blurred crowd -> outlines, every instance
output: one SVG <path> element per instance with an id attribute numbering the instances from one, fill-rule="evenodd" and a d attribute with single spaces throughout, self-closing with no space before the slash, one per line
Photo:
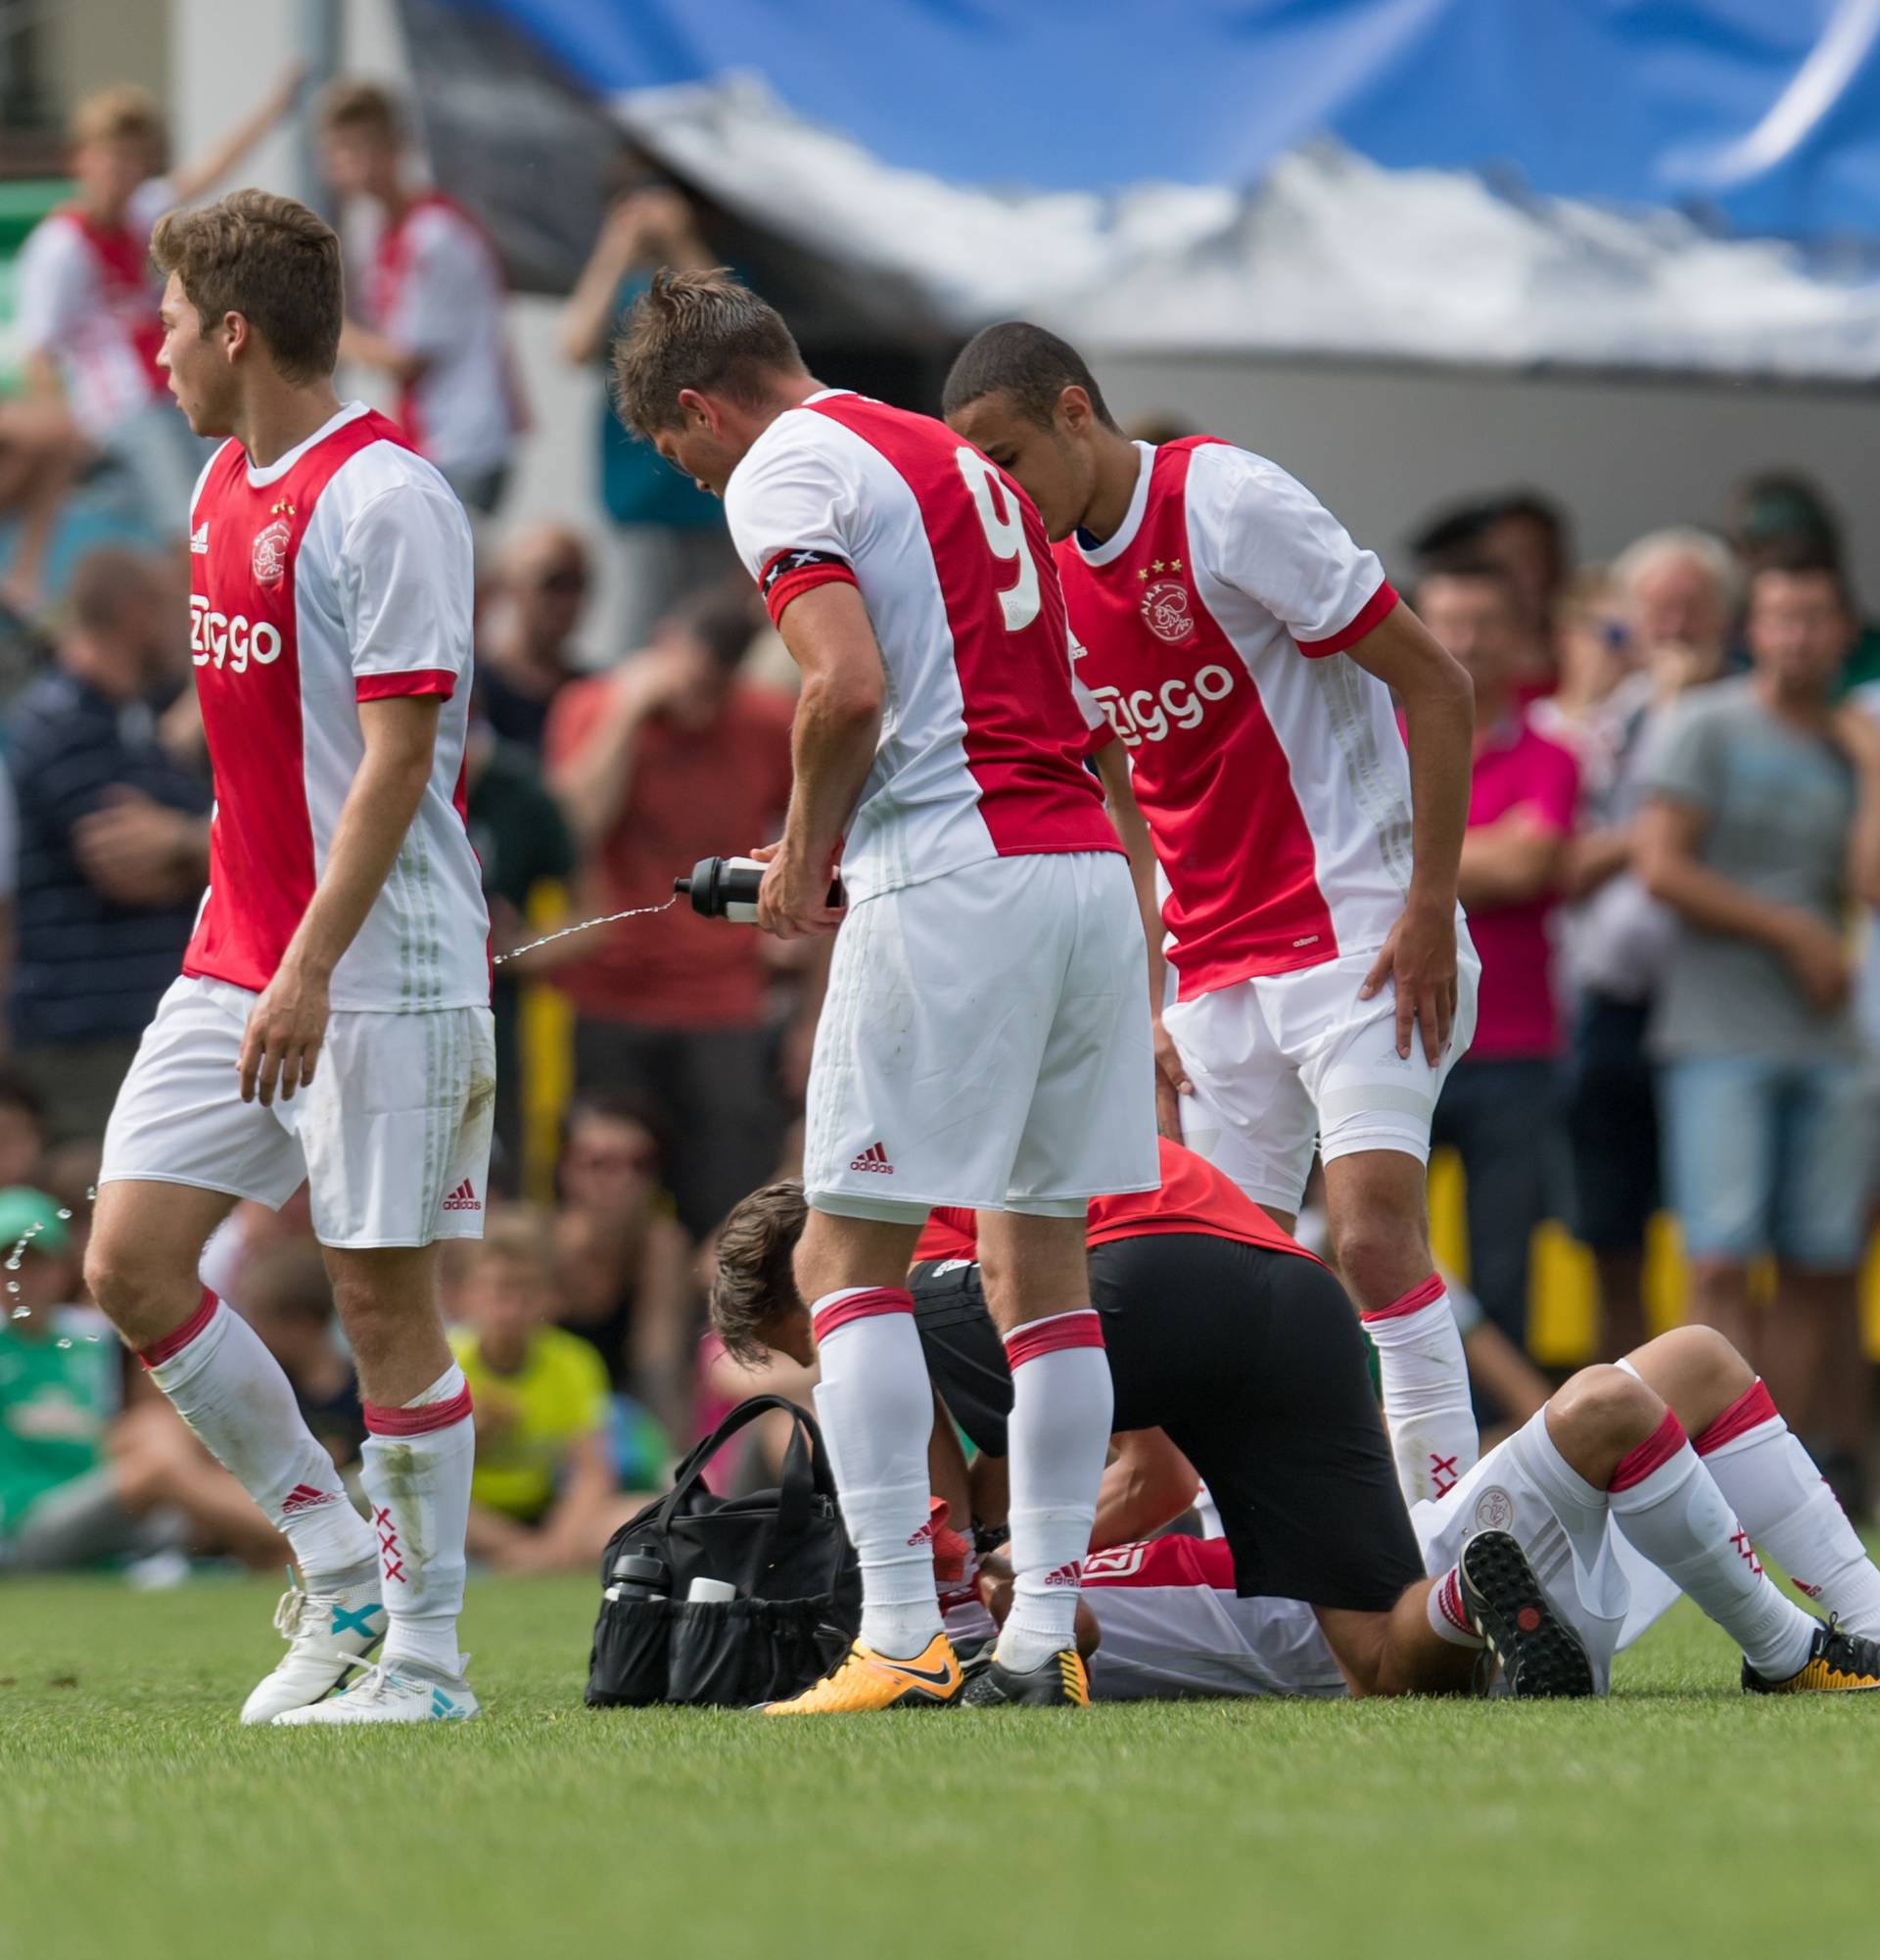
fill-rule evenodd
<path id="1" fill-rule="evenodd" d="M 483 1243 L 447 1246 L 446 1307 L 478 1412 L 473 1555 L 506 1570 L 586 1564 L 628 1506 L 750 1382 L 701 1336 L 712 1231 L 737 1196 L 790 1167 L 827 947 L 789 947 L 682 910 L 553 937 L 580 920 L 662 905 L 693 861 L 776 835 L 789 788 L 790 670 L 730 552 L 718 505 L 618 430 L 601 383 L 610 332 L 656 265 L 719 262 L 686 196 L 633 161 L 561 318 L 561 357 L 593 373 L 600 507 L 588 525 L 502 522 L 528 405 L 507 343 L 501 268 L 474 219 L 420 179 L 400 102 L 374 84 L 338 83 L 313 108 L 323 173 L 360 250 L 344 348 L 477 517 L 480 561 L 468 809 L 494 932 L 500 1078 L 493 1203 Z M 1479 1027 L 1436 1114 L 1466 1175 L 1470 1282 L 1492 1328 L 1526 1345 L 1535 1227 L 1562 1219 L 1596 1262 L 1601 1355 L 1644 1337 L 1648 1229 L 1668 1212 L 1681 1231 L 1690 1313 L 1749 1351 L 1845 1496 L 1861 1506 L 1871 1434 L 1856 1290 L 1870 1227 L 1880 957 L 1862 954 L 1865 910 L 1880 902 L 1880 641 L 1851 590 L 1835 512 L 1806 477 L 1769 470 L 1595 566 L 1578 562 L 1565 515 L 1537 490 L 1488 494 L 1424 523 L 1397 583 L 1475 679 L 1479 734 L 1462 892 L 1483 967 Z M 72 121 L 72 196 L 32 233 L 14 270 L 24 390 L 0 403 L 0 860 L 8 1046 L 0 1083 L 0 1569 L 123 1559 L 158 1576 L 204 1553 L 275 1567 L 284 1545 L 123 1358 L 81 1293 L 80 1262 L 103 1125 L 144 1024 L 176 970 L 205 875 L 211 795 L 190 685 L 188 490 L 204 456 L 163 390 L 145 248 L 159 212 L 212 191 L 304 92 L 288 74 L 212 156 L 168 170 L 155 103 L 129 86 L 82 102 Z M 205 1280 L 255 1323 L 341 1466 L 354 1464 L 364 1431 L 318 1253 L 298 1201 L 278 1215 L 245 1203 L 207 1248 Z M 50 578 L 58 526 L 86 498 L 123 520 Z M 627 598 L 600 641 L 594 599 L 602 553 Z"/>

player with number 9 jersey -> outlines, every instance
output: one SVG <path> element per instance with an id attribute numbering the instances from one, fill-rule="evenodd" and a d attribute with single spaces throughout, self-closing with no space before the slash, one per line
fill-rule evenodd
<path id="1" fill-rule="evenodd" d="M 811 1191 L 865 1216 L 918 1205 L 1078 1207 L 1099 1190 L 1153 1188 L 1157 1174 L 1134 1012 L 1112 983 L 1141 991 L 1142 933 L 1124 914 L 1128 871 L 1099 787 L 1082 761 L 1102 713 L 1074 682 L 1059 582 L 1035 509 L 1014 483 L 937 421 L 840 390 L 822 390 L 776 418 L 739 463 L 726 488 L 727 522 L 775 621 L 803 593 L 834 580 L 859 587 L 881 651 L 887 698 L 875 759 L 846 830 L 840 864 L 851 910 L 836 951 L 812 1078 L 805 1170 Z"/>

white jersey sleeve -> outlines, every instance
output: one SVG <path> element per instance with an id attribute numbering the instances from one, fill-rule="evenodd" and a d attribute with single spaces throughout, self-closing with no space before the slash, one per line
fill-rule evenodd
<path id="1" fill-rule="evenodd" d="M 340 602 L 358 699 L 420 693 L 450 694 L 470 679 L 472 542 L 463 508 L 441 482 L 398 485 L 367 500 L 352 514 L 337 555 Z"/>
<path id="2" fill-rule="evenodd" d="M 62 343 L 70 339 L 91 303 L 95 285 L 88 249 L 76 225 L 57 212 L 36 226 L 23 246 L 17 263 L 17 332 L 21 346 L 27 351 L 57 353 Z"/>
<path id="3" fill-rule="evenodd" d="M 725 492 L 726 518 L 735 548 L 769 602 L 775 598 L 774 588 L 786 580 L 820 583 L 831 576 L 850 575 L 861 537 L 857 472 L 841 469 L 834 443 L 840 440 L 818 416 L 796 414 L 739 465 Z"/>
<path id="4" fill-rule="evenodd" d="M 1301 651 L 1309 655 L 1340 651 L 1360 634 L 1351 631 L 1387 584 L 1378 556 L 1357 546 L 1345 529 L 1306 487 L 1265 458 L 1222 443 L 1198 447 L 1190 468 L 1187 501 L 1191 537 L 1206 573 L 1258 602 L 1284 625 Z"/>

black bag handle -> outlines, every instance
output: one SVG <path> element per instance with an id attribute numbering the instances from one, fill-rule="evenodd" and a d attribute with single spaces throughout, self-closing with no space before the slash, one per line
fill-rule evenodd
<path id="1" fill-rule="evenodd" d="M 799 1537 L 808 1522 L 813 1496 L 820 1495 L 835 1501 L 834 1484 L 819 1425 L 808 1411 L 780 1396 L 768 1393 L 748 1398 L 729 1412 L 715 1429 L 693 1447 L 676 1470 L 672 1489 L 661 1502 L 653 1523 L 662 1533 L 669 1529 L 682 1498 L 700 1481 L 705 1465 L 724 1445 L 764 1413 L 776 1410 L 788 1416 L 794 1424 L 780 1478 L 777 1519 L 772 1538 L 773 1547 Z"/>

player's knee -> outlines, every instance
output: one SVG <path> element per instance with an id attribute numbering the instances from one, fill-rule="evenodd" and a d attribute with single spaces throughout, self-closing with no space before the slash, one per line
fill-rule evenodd
<path id="1" fill-rule="evenodd" d="M 133 1347 L 143 1347 L 165 1331 L 164 1308 L 171 1289 L 151 1259 L 118 1238 L 96 1235 L 87 1247 L 83 1263 L 84 1283 L 92 1300 Z"/>
<path id="2" fill-rule="evenodd" d="M 1648 1350 L 1664 1358 L 1674 1369 L 1678 1381 L 1694 1393 L 1716 1399 L 1720 1408 L 1752 1386 L 1756 1372 L 1725 1334 L 1710 1327 L 1694 1324 L 1674 1329 L 1648 1345 Z"/>
<path id="3" fill-rule="evenodd" d="M 1359 1217 L 1340 1220 L 1333 1237 L 1334 1260 L 1346 1286 L 1363 1310 L 1375 1311 L 1390 1304 L 1430 1276 L 1431 1257 L 1418 1221 L 1394 1216 L 1389 1210 L 1367 1208 Z"/>
<path id="4" fill-rule="evenodd" d="M 1656 1392 L 1628 1372 L 1609 1364 L 1595 1364 L 1576 1373 L 1548 1402 L 1548 1431 L 1570 1461 L 1583 1462 L 1621 1455 L 1648 1438 L 1664 1419 L 1666 1405 Z"/>

